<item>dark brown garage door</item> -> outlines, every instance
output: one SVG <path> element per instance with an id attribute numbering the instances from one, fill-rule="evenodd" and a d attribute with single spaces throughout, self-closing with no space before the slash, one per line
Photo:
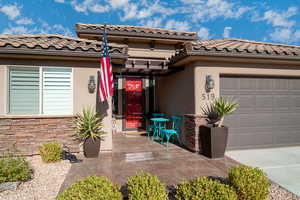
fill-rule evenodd
<path id="1" fill-rule="evenodd" d="M 283 146 L 300 145 L 300 79 L 255 77 L 221 77 L 220 85 L 221 89 L 221 96 L 229 98 L 235 98 L 240 104 L 239 108 L 233 115 L 229 116 L 225 119 L 225 123 L 229 128 L 229 132 L 228 149 L 234 149 L 249 148 L 268 147 Z"/>

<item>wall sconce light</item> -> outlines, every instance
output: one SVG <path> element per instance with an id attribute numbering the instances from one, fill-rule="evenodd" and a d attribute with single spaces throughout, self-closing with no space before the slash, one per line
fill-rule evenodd
<path id="1" fill-rule="evenodd" d="M 207 92 L 209 92 L 213 89 L 214 89 L 215 84 L 213 79 L 211 75 L 207 75 L 206 78 L 206 82 L 205 87 Z"/>
<path id="2" fill-rule="evenodd" d="M 89 93 L 94 93 L 95 89 L 96 89 L 95 76 L 90 76 L 89 78 L 88 87 Z"/>

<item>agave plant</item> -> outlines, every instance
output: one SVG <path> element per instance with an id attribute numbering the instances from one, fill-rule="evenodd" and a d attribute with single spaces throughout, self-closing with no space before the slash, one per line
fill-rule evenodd
<path id="1" fill-rule="evenodd" d="M 218 122 L 218 127 L 221 127 L 223 125 L 224 117 L 227 115 L 231 114 L 235 111 L 239 104 L 238 103 L 238 102 L 230 100 L 226 100 L 222 97 L 221 97 L 217 99 L 216 99 L 214 103 L 214 109 L 218 115 L 220 119 L 219 124 Z"/>
<path id="2" fill-rule="evenodd" d="M 226 100 L 222 97 L 221 97 L 217 99 L 211 104 L 206 105 L 206 107 L 203 107 L 202 110 L 203 114 L 207 117 L 208 121 L 208 123 L 216 125 L 215 124 L 218 122 L 220 123 L 217 124 L 219 128 L 220 127 L 223 125 L 224 117 L 227 115 L 231 114 L 235 111 L 238 106 L 238 104 L 236 101 Z"/>
<path id="3" fill-rule="evenodd" d="M 90 137 L 94 140 L 98 138 L 102 138 L 100 137 L 105 134 L 102 123 L 103 118 L 98 116 L 94 110 L 95 109 L 90 108 L 86 108 L 85 110 L 84 108 L 82 113 L 78 113 L 73 121 L 75 125 L 75 129 L 77 133 L 75 136 L 77 140 L 83 141 Z"/>

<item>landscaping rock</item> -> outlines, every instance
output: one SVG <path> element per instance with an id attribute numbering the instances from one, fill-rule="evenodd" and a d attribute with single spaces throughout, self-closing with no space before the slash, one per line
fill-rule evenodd
<path id="1" fill-rule="evenodd" d="M 277 184 L 273 183 L 270 188 L 270 193 L 269 200 L 300 200 L 300 199 L 297 195 L 293 194 L 285 189 L 281 187 Z"/>
<path id="2" fill-rule="evenodd" d="M 8 190 L 16 190 L 18 187 L 20 183 L 21 182 L 4 182 L 6 183 L 1 183 L 0 186 L 0 192 L 2 192 Z"/>
<path id="3" fill-rule="evenodd" d="M 60 187 L 64 180 L 66 175 L 68 172 L 71 166 L 70 162 L 67 160 L 54 163 L 47 164 L 42 162 L 40 156 L 34 156 L 32 157 L 27 157 L 27 162 L 28 160 L 30 166 L 33 170 L 33 176 L 31 180 L 23 182 L 18 186 L 17 190 L 12 191 L 8 190 L 0 192 L 0 200 L 55 200 L 57 194 L 58 194 Z"/>

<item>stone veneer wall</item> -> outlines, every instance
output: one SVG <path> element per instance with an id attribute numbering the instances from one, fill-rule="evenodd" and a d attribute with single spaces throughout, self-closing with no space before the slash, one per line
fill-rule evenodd
<path id="1" fill-rule="evenodd" d="M 207 123 L 204 117 L 200 115 L 189 114 L 185 114 L 187 115 L 184 115 L 184 129 L 185 127 L 184 133 L 182 137 L 185 147 L 194 152 L 202 152 L 201 144 L 200 131 L 200 126 L 203 125 L 207 124 Z"/>
<path id="2" fill-rule="evenodd" d="M 75 132 L 73 129 L 72 117 L 52 117 L 46 118 L 0 118 L 0 152 L 10 147 L 15 143 L 17 148 L 25 155 L 33 155 L 38 153 L 38 148 L 41 143 L 52 141 L 57 141 L 68 146 L 72 152 L 79 152 L 79 143 L 74 140 L 72 136 Z"/>

